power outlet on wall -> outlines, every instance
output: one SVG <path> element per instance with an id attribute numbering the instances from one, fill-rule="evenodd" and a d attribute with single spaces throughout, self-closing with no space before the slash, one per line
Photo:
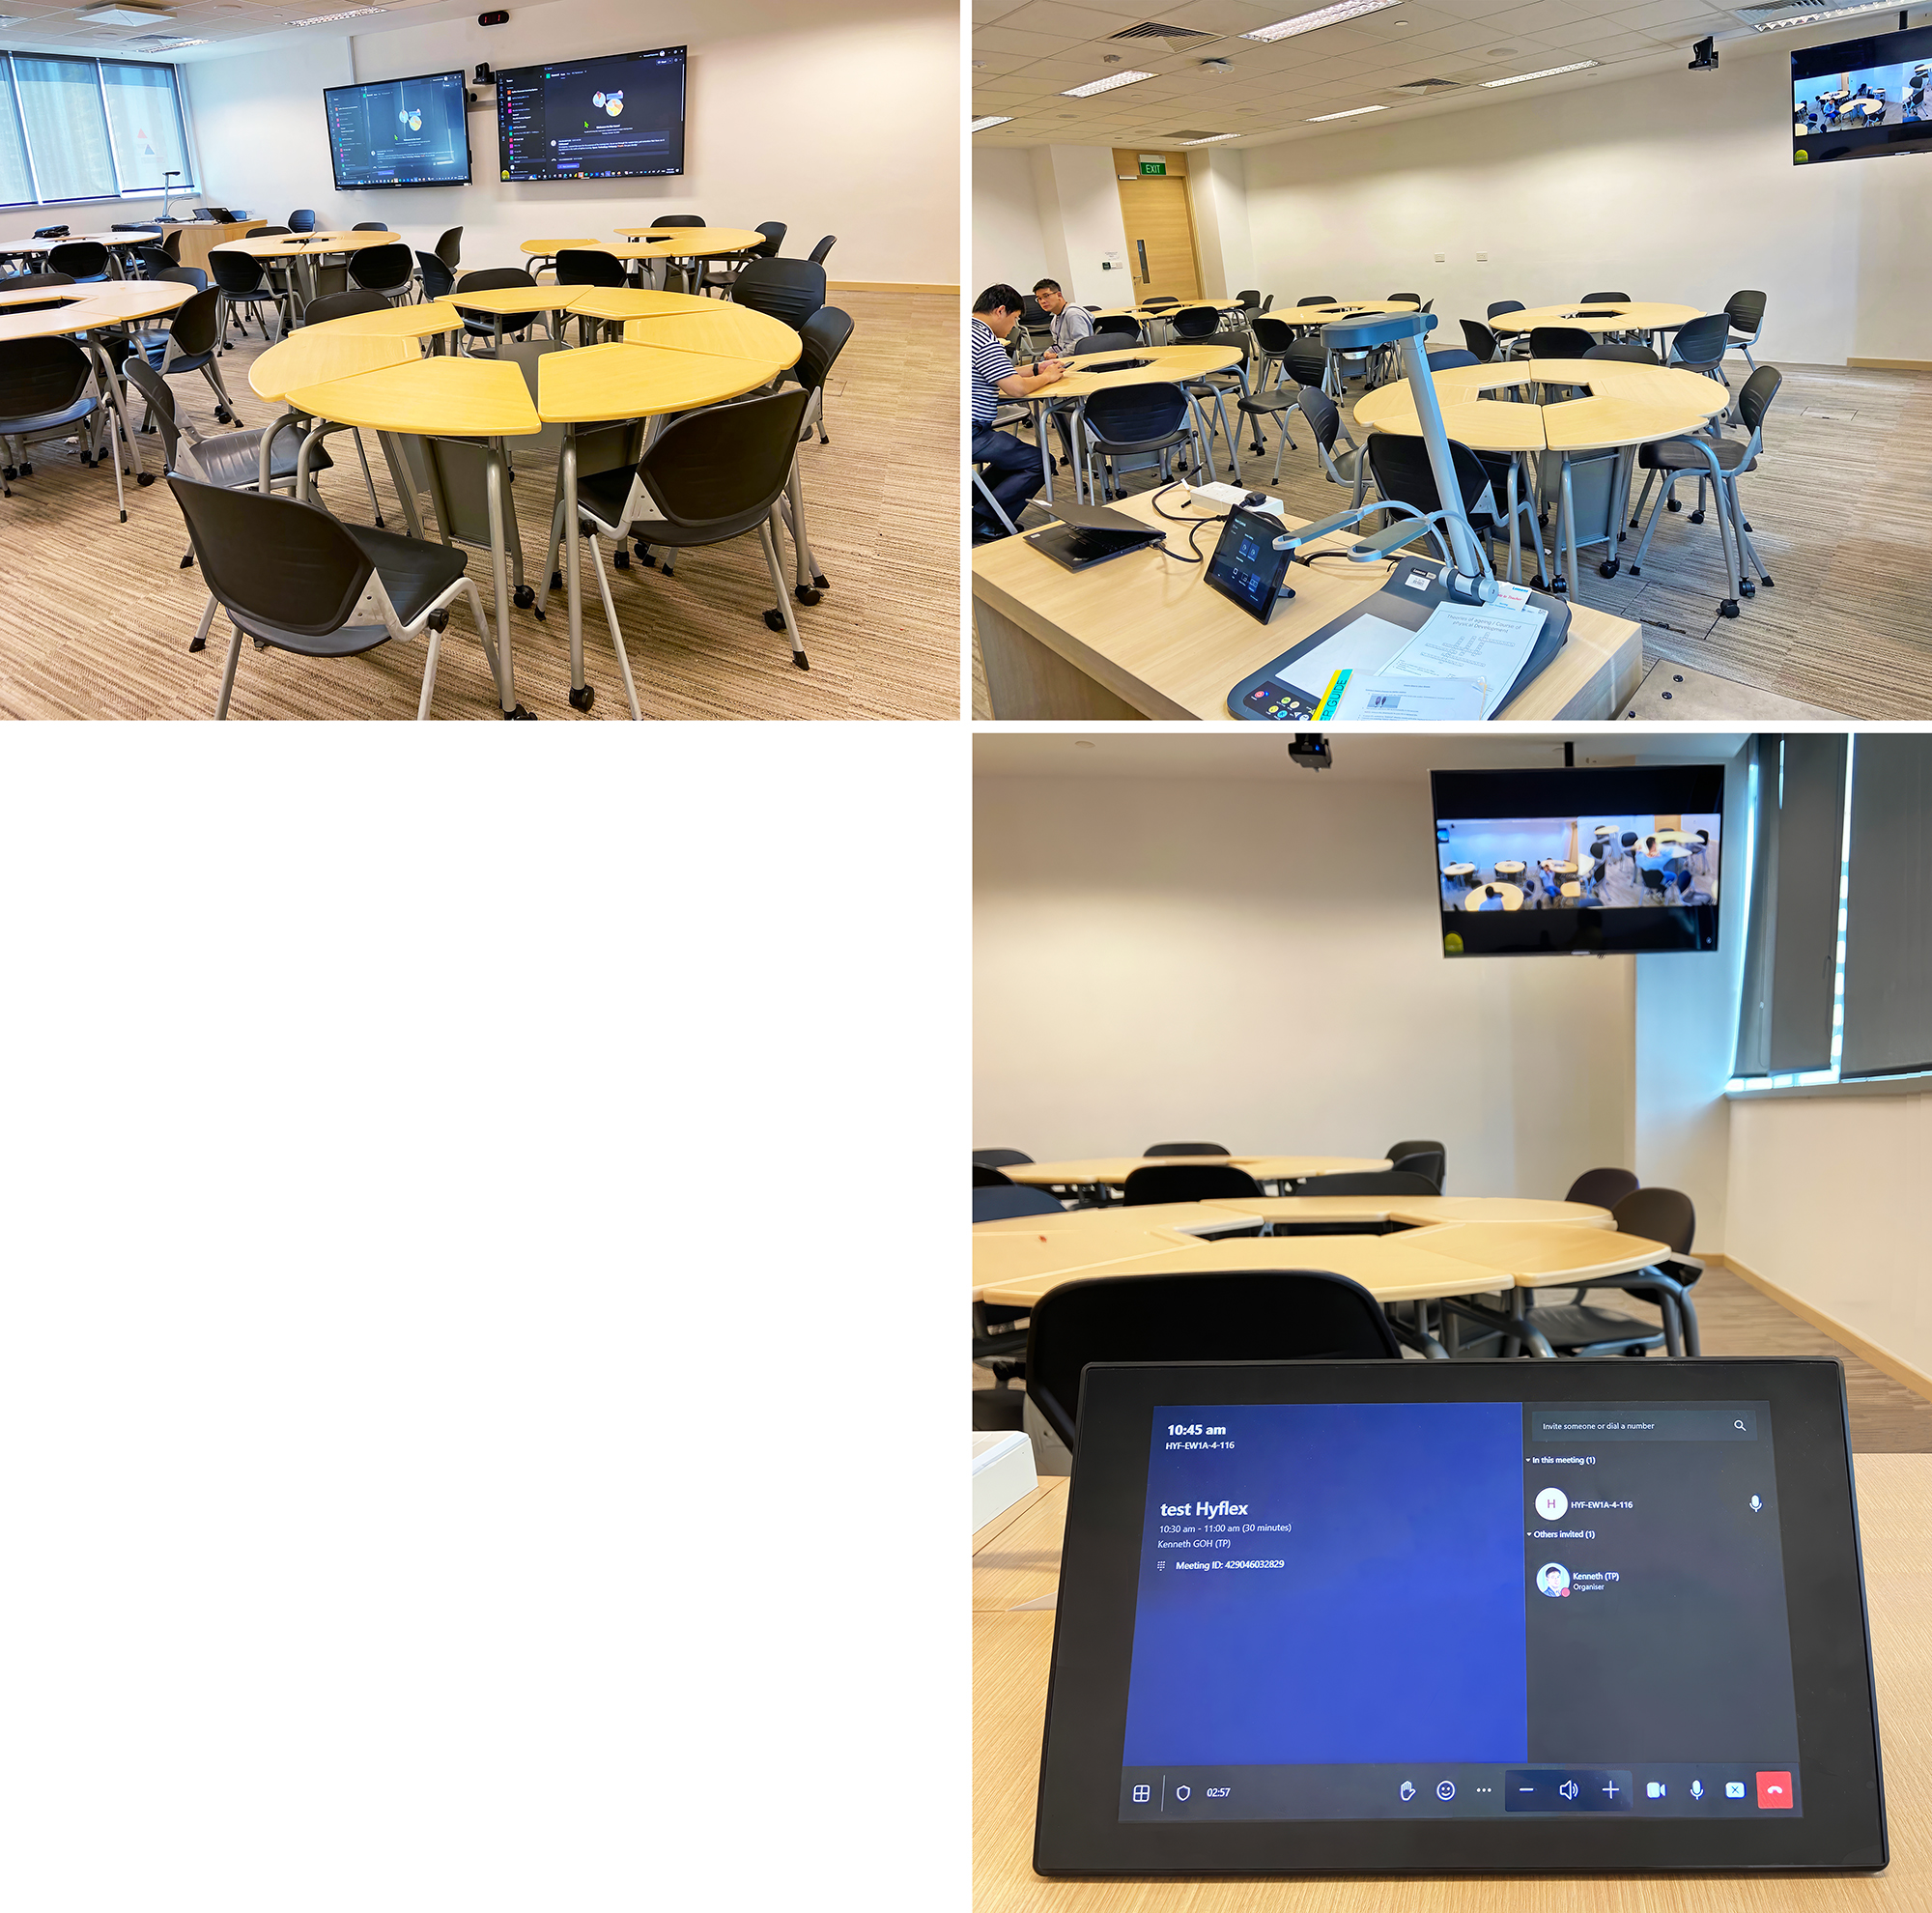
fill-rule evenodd
<path id="1" fill-rule="evenodd" d="M 1487 252 L 1480 252 L 1476 254 L 1476 263 L 1487 263 L 1488 257 Z"/>

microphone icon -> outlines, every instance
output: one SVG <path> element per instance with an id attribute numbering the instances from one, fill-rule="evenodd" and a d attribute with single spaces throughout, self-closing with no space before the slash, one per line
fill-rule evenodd
<path id="1" fill-rule="evenodd" d="M 1763 1505 L 1760 1497 L 1755 1494 L 1750 1498 L 1749 1506 L 1752 1512 L 1761 1511 Z"/>
<path id="2" fill-rule="evenodd" d="M 1704 1791 L 1700 1781 L 1693 1781 L 1690 1788 L 1690 1795 L 1694 1799 L 1701 1800 Z"/>

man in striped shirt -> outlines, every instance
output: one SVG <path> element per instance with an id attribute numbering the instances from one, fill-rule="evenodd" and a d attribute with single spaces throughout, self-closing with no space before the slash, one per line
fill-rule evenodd
<path id="1" fill-rule="evenodd" d="M 1023 398 L 1059 381 L 1065 369 L 1057 358 L 1043 358 L 1035 372 L 1016 370 L 1002 345 L 1019 322 L 1024 305 L 1021 293 L 1002 283 L 985 290 L 975 302 L 972 324 L 971 414 L 973 463 L 985 468 L 986 484 L 1009 519 L 1017 524 L 1020 511 L 1044 483 L 1040 453 L 1012 435 L 992 428 L 1000 400 Z M 1007 535 L 1004 527 L 975 514 L 975 540 Z"/>

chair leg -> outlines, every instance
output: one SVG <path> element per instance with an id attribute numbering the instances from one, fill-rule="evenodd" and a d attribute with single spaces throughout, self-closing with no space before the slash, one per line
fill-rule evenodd
<path id="1" fill-rule="evenodd" d="M 1759 575 L 1758 582 L 1767 586 L 1774 586 L 1774 582 L 1766 572 L 1763 563 L 1748 535 L 1748 526 L 1743 515 L 1736 480 L 1732 479 L 1729 486 L 1733 521 L 1744 556 L 1747 560 L 1748 569 L 1756 571 Z"/>
<path id="2" fill-rule="evenodd" d="M 794 664 L 800 670 L 809 670 L 809 664 L 792 613 L 789 597 L 784 588 L 773 535 L 772 515 L 759 525 L 759 535 L 771 581 L 778 597 L 785 630 L 790 638 Z"/>
<path id="3" fill-rule="evenodd" d="M 1639 576 L 1658 522 L 1669 494 L 1670 486 L 1667 478 L 1662 478 L 1656 501 L 1653 505 L 1637 551 L 1630 565 L 1631 576 Z"/>
<path id="4" fill-rule="evenodd" d="M 797 594 L 801 602 L 814 603 L 829 586 L 829 581 L 821 569 L 810 542 L 801 471 L 795 454 L 789 483 L 792 511 L 793 535 L 802 571 L 810 580 L 810 596 L 802 585 Z"/>
<path id="5" fill-rule="evenodd" d="M 353 429 L 355 443 L 371 503 L 375 526 L 381 528 L 384 524 L 373 484 L 373 479 L 358 427 Z"/>
<path id="6" fill-rule="evenodd" d="M 231 622 L 231 639 L 218 696 L 215 717 L 218 721 L 227 719 L 240 652 L 242 642 L 243 635 L 240 626 Z M 211 618 L 213 601 L 211 597 Z"/>
<path id="7" fill-rule="evenodd" d="M 442 633 L 440 629 L 432 628 L 430 632 L 417 714 L 417 722 L 427 721 L 430 715 Z"/>
<path id="8" fill-rule="evenodd" d="M 599 589 L 634 721 L 640 721 L 641 714 L 636 695 L 626 649 L 611 597 L 606 568 L 603 561 L 600 536 L 593 531 L 588 541 Z"/>

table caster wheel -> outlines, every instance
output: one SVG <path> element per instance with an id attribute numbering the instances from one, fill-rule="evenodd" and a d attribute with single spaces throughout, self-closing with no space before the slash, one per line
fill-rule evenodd
<path id="1" fill-rule="evenodd" d="M 536 715 L 530 712 L 519 702 L 509 710 L 502 713 L 504 721 L 534 721 Z"/>
<path id="2" fill-rule="evenodd" d="M 804 651 L 794 650 L 792 657 L 792 662 L 797 669 L 804 671 L 810 671 L 809 661 Z"/>
<path id="3" fill-rule="evenodd" d="M 516 608 L 522 610 L 531 609 L 535 603 L 535 593 L 533 587 L 524 585 L 516 587 L 513 593 L 513 603 Z"/>
<path id="4" fill-rule="evenodd" d="M 1681 502 L 1673 497 L 1666 499 L 1666 510 L 1674 513 L 1682 510 Z"/>
<path id="5" fill-rule="evenodd" d="M 1730 618 L 1737 618 L 1740 614 L 1740 608 L 1736 599 L 1727 599 L 1719 603 L 1719 614 L 1721 617 Z"/>
<path id="6" fill-rule="evenodd" d="M 136 483 L 138 487 L 145 488 L 150 486 L 155 482 L 156 474 L 148 471 L 144 471 L 137 475 Z"/>
<path id="7" fill-rule="evenodd" d="M 1692 524 L 1702 524 L 1705 520 L 1705 512 L 1701 509 L 1690 512 L 1689 522 Z"/>
<path id="8" fill-rule="evenodd" d="M 621 570 L 629 570 L 631 563 L 630 552 L 619 546 L 612 554 L 612 563 L 614 568 Z"/>
<path id="9" fill-rule="evenodd" d="M 1745 597 L 1754 597 L 1756 593 L 1756 586 L 1749 579 L 1740 581 L 1740 594 Z"/>
<path id="10" fill-rule="evenodd" d="M 821 601 L 822 592 L 814 587 L 802 585 L 795 587 L 795 597 L 800 604 L 814 605 Z"/>
<path id="11" fill-rule="evenodd" d="M 1616 576 L 1622 566 L 1620 560 L 1607 560 L 1600 562 L 1598 569 L 1600 577 L 1606 579 Z"/>
<path id="12" fill-rule="evenodd" d="M 781 610 L 766 610 L 763 614 L 763 617 L 769 629 L 775 632 L 785 630 L 786 626 L 784 615 Z"/>
<path id="13" fill-rule="evenodd" d="M 587 684 L 581 688 L 572 688 L 568 694 L 568 700 L 572 708 L 582 712 L 588 712 L 594 704 L 595 689 Z"/>

